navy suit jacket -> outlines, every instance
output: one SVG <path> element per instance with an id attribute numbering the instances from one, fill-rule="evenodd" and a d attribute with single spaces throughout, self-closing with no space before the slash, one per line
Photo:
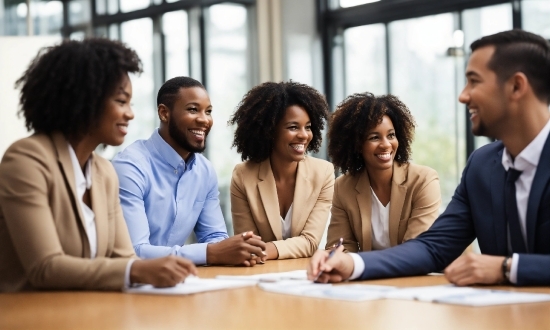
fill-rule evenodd
<path id="1" fill-rule="evenodd" d="M 471 155 L 463 172 L 461 181 L 444 213 L 439 216 L 430 229 L 416 238 L 398 246 L 386 250 L 360 253 L 365 263 L 365 270 L 360 278 L 364 279 L 416 275 L 442 270 L 458 257 L 477 236 L 481 252 L 488 255 L 503 256 L 508 255 L 507 224 L 505 219 L 504 190 L 506 172 L 502 165 L 503 144 L 498 141 L 478 149 Z M 528 253 L 519 255 L 517 285 L 550 285 L 550 139 L 546 139 L 529 196 L 526 220 Z"/>

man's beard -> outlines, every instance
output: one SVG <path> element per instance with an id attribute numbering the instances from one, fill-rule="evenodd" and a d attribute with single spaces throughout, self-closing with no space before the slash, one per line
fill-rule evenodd
<path id="1" fill-rule="evenodd" d="M 185 134 L 180 131 L 176 126 L 174 121 L 170 120 L 168 125 L 169 133 L 170 137 L 182 148 L 192 153 L 201 153 L 205 150 L 206 146 L 206 138 L 207 134 L 205 131 L 205 143 L 200 147 L 193 146 L 188 140 Z"/>

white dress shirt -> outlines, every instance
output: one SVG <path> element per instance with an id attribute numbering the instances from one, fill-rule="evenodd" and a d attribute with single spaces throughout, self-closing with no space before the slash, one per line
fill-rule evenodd
<path id="1" fill-rule="evenodd" d="M 539 133 L 517 156 L 513 162 L 506 148 L 504 148 L 502 159 L 502 164 L 506 171 L 511 167 L 522 172 L 516 182 L 516 196 L 519 219 L 523 237 L 526 243 L 526 221 L 527 205 L 530 191 L 543 148 L 550 131 L 550 122 L 549 120 Z M 354 263 L 354 269 L 349 279 L 352 280 L 360 277 L 364 270 L 365 266 L 364 262 L 358 254 L 350 253 Z M 510 275 L 510 282 L 517 283 L 517 269 L 519 262 L 519 254 L 513 253 Z"/>
<path id="2" fill-rule="evenodd" d="M 523 172 L 515 182 L 516 190 L 516 196 L 519 222 L 524 242 L 527 242 L 526 229 L 526 222 L 527 206 L 530 192 L 542 151 L 550 130 L 550 122 L 549 120 L 536 137 L 516 156 L 514 161 L 505 147 L 502 157 L 502 164 L 505 170 L 512 168 Z M 517 283 L 517 268 L 519 261 L 519 254 L 513 253 L 512 262 L 510 273 L 510 282 Z M 508 234 L 508 243 L 510 246 L 510 240 Z"/>
<path id="3" fill-rule="evenodd" d="M 70 144 L 68 144 L 69 152 L 74 172 L 75 180 L 75 184 L 77 192 L 78 202 L 84 218 L 86 232 L 90 246 L 90 256 L 93 260 L 97 255 L 97 234 L 95 222 L 95 214 L 92 209 L 85 204 L 83 200 L 84 193 L 91 188 L 92 184 L 91 158 L 88 159 L 84 167 L 84 174 L 81 170 L 78 159 L 74 150 Z M 130 284 L 130 278 L 129 280 L 131 266 L 134 260 L 133 259 L 128 262 L 125 272 L 125 285 L 127 288 Z"/>
<path id="4" fill-rule="evenodd" d="M 390 202 L 385 206 L 381 203 L 371 186 L 371 192 L 372 196 L 371 201 L 371 223 L 373 236 L 372 239 L 372 244 L 373 250 L 382 250 L 391 247 L 389 235 L 389 218 Z"/>
<path id="5" fill-rule="evenodd" d="M 292 203 L 284 218 L 284 220 L 281 216 L 282 231 L 282 235 L 283 239 L 286 239 L 291 237 L 291 222 L 293 205 Z"/>

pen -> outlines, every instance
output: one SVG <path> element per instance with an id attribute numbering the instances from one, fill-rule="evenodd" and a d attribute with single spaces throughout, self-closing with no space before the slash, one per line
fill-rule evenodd
<path id="1" fill-rule="evenodd" d="M 338 248 L 339 247 L 343 244 L 343 238 L 340 238 L 338 243 L 335 247 L 329 254 L 327 260 L 331 258 L 334 254 Z M 313 282 L 316 282 L 320 276 L 321 276 L 323 272 L 321 270 L 315 278 L 314 278 Z"/>

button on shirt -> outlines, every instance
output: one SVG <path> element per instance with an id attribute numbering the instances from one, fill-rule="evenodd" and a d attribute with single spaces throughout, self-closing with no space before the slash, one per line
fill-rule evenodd
<path id="1" fill-rule="evenodd" d="M 522 172 L 515 183 L 516 187 L 516 197 L 519 221 L 524 242 L 527 242 L 526 229 L 526 222 L 527 208 L 529 196 L 532 185 L 543 148 L 550 131 L 550 121 L 548 121 L 544 127 L 535 138 L 517 156 L 514 161 L 505 147 L 502 158 L 502 165 L 507 172 L 510 167 Z M 510 280 L 513 284 L 517 282 L 517 268 L 519 261 L 519 254 L 513 253 L 510 275 Z"/>
<path id="2" fill-rule="evenodd" d="M 136 254 L 143 258 L 155 258 L 173 254 L 190 259 L 196 264 L 205 264 L 207 243 L 214 243 L 228 238 L 226 227 L 220 206 L 217 178 L 212 165 L 206 158 L 199 154 L 192 154 L 187 163 L 179 155 L 155 130 L 150 139 L 136 141 L 114 157 L 112 162 L 118 175 L 120 183 L 120 196 L 122 208 Z M 197 238 L 198 244 L 183 245 L 193 230 Z"/>

